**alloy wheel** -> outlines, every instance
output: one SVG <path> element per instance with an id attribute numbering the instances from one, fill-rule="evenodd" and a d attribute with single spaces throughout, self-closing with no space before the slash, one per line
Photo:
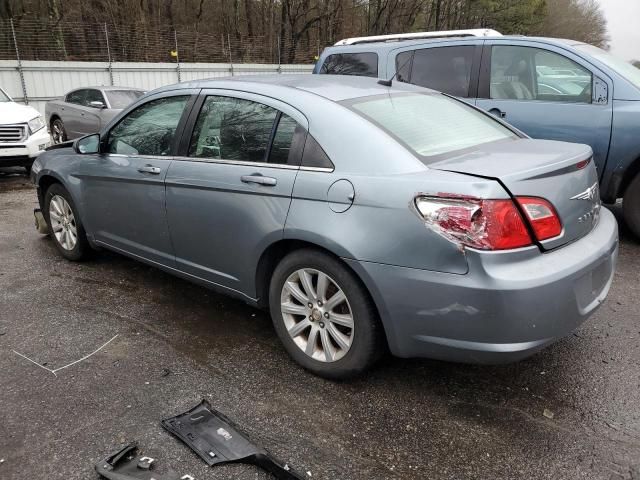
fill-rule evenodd
<path id="1" fill-rule="evenodd" d="M 58 243 L 66 250 L 70 251 L 74 249 L 78 241 L 77 227 L 74 214 L 69 204 L 66 199 L 59 195 L 54 195 L 51 199 L 49 206 L 49 216 L 53 233 Z"/>
<path id="2" fill-rule="evenodd" d="M 61 144 L 64 140 L 64 128 L 62 122 L 59 120 L 55 120 L 52 125 L 51 135 L 54 144 Z"/>
<path id="3" fill-rule="evenodd" d="M 354 321 L 352 311 L 345 293 L 332 278 L 317 269 L 305 268 L 294 271 L 287 279 L 281 291 L 281 311 L 286 329 L 296 345 L 309 357 L 322 362 L 334 362 L 344 357 L 352 346 L 354 335 Z"/>

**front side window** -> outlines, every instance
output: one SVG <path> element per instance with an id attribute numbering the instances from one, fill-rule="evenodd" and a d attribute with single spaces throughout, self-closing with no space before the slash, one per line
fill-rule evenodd
<path id="1" fill-rule="evenodd" d="M 464 46 L 439 47 L 415 50 L 411 72 L 410 83 L 436 90 L 460 97 L 468 97 L 471 81 L 472 66 L 475 46 L 468 45 Z"/>
<path id="2" fill-rule="evenodd" d="M 69 93 L 66 98 L 66 102 L 74 104 L 83 105 L 86 97 L 86 90 L 82 89 L 84 90 L 79 90 Z"/>
<path id="3" fill-rule="evenodd" d="M 564 56 L 547 50 L 529 47 L 511 46 L 493 46 L 491 57 L 490 88 L 490 98 L 495 99 L 526 100 L 532 100 L 556 102 L 591 103 L 593 77 L 590 71 Z"/>
<path id="4" fill-rule="evenodd" d="M 519 138 L 516 134 L 489 116 L 478 111 L 462 102 L 440 94 L 396 94 L 394 95 L 378 95 L 355 101 L 351 105 L 354 110 L 390 134 L 425 162 L 429 164 L 430 157 L 468 148 L 495 141 Z"/>
<path id="5" fill-rule="evenodd" d="M 107 144 L 107 152 L 132 155 L 153 155 L 158 156 L 170 154 L 175 133 L 179 122 L 190 96 L 172 96 L 151 101 L 137 108 L 124 117 L 109 133 Z"/>
<path id="6" fill-rule="evenodd" d="M 189 155 L 195 157 L 252 162 L 265 162 L 274 123 L 278 114 L 277 110 L 269 106 L 256 102 L 238 98 L 218 96 L 208 96 L 204 102 L 194 129 L 190 144 Z"/>
<path id="7" fill-rule="evenodd" d="M 333 54 L 329 55 L 325 60 L 320 70 L 319 74 L 350 75 L 367 76 L 377 78 L 378 74 L 378 54 L 371 52 L 364 52 L 362 53 L 355 53 Z"/>
<path id="8" fill-rule="evenodd" d="M 0 102 L 10 102 L 11 100 L 7 94 L 1 89 L 0 90 Z"/>
<path id="9" fill-rule="evenodd" d="M 102 94 L 99 90 L 92 89 L 88 89 L 87 91 L 86 89 L 86 95 L 84 101 L 84 105 L 90 107 L 92 107 L 91 102 L 100 102 L 104 105 L 105 104 L 103 95 Z"/>

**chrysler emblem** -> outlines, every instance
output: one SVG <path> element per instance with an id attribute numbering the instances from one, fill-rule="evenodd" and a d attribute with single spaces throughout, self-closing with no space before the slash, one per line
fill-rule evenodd
<path id="1" fill-rule="evenodd" d="M 599 195 L 598 188 L 598 184 L 596 181 L 592 186 L 588 188 L 584 191 L 570 198 L 570 199 L 575 200 L 590 200 L 592 201 L 597 199 Z"/>

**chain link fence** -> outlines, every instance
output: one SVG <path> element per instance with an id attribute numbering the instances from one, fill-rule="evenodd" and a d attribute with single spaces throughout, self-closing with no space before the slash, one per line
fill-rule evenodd
<path id="1" fill-rule="evenodd" d="M 0 59 L 63 61 L 146 62 L 223 63 L 260 63 L 273 64 L 312 63 L 324 46 L 317 45 L 313 46 L 303 39 L 298 43 L 275 34 L 253 37 L 238 35 L 203 33 L 186 29 L 164 27 L 156 28 L 142 28 L 138 25 L 125 25 L 57 22 L 33 19 L 0 20 Z"/>
<path id="2" fill-rule="evenodd" d="M 0 20 L 0 86 L 18 102 L 29 104 L 42 111 L 46 102 L 62 95 L 71 89 L 89 85 L 109 85 L 128 86 L 149 90 L 168 84 L 184 81 L 232 75 L 244 75 L 278 73 L 310 73 L 315 57 L 322 49 L 317 45 L 314 49 L 303 43 L 294 45 L 276 35 L 247 37 L 215 34 L 168 28 L 145 28 L 104 24 L 56 23 L 45 20 L 21 19 Z"/>

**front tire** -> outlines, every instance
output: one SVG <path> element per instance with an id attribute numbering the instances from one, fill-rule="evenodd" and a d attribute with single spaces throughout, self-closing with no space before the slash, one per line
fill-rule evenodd
<path id="1" fill-rule="evenodd" d="M 625 192 L 623 200 L 623 214 L 626 225 L 636 237 L 638 239 L 640 239 L 640 174 L 637 174 L 628 186 Z"/>
<path id="2" fill-rule="evenodd" d="M 90 247 L 81 221 L 78 212 L 71 196 L 61 184 L 55 183 L 50 186 L 45 195 L 44 204 L 44 211 L 48 225 L 49 233 L 61 255 L 67 259 L 73 261 L 79 261 L 87 258 L 90 251 Z"/>
<path id="3" fill-rule="evenodd" d="M 67 134 L 63 122 L 60 118 L 56 118 L 51 125 L 51 134 L 52 140 L 54 144 L 59 144 L 67 141 Z"/>
<path id="4" fill-rule="evenodd" d="M 294 251 L 286 256 L 275 269 L 270 283 L 269 298 L 270 310 L 275 329 L 286 350 L 292 358 L 306 369 L 319 376 L 332 379 L 342 379 L 352 377 L 370 368 L 384 351 L 382 329 L 374 306 L 367 292 L 354 273 L 338 260 L 324 253 L 310 249 Z"/>

